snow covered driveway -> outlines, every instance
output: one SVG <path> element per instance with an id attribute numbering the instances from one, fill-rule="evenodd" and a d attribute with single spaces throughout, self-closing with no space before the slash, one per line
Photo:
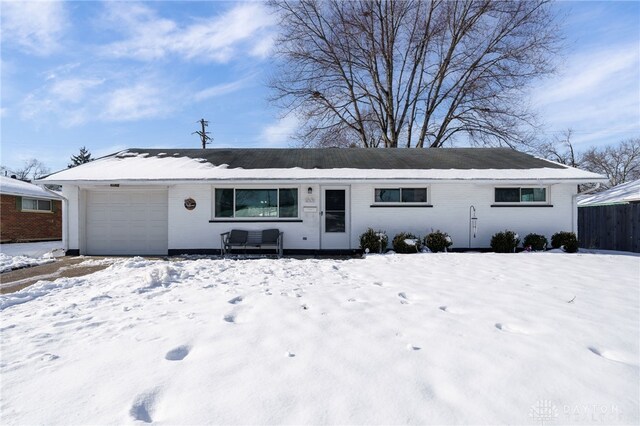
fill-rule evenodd
<path id="1" fill-rule="evenodd" d="M 54 262 L 54 257 L 64 256 L 63 245 L 61 241 L 53 241 L 51 242 L 27 243 L 22 243 L 0 244 L 0 273 L 16 269 L 48 263 Z"/>
<path id="2" fill-rule="evenodd" d="M 254 424 L 307 423 L 440 424 L 462 423 L 561 424 L 637 424 L 639 420 L 640 257 L 618 255 L 525 253 L 521 254 L 429 254 L 372 256 L 363 260 L 219 260 L 151 261 L 138 258 L 117 260 L 111 267 L 88 276 L 39 283 L 15 294 L 1 296 L 1 389 L 0 424 L 93 424 L 151 422 L 161 424 Z"/>

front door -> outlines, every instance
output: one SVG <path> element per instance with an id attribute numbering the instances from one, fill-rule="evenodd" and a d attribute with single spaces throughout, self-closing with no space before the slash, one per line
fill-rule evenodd
<path id="1" fill-rule="evenodd" d="M 350 223 L 349 204 L 349 187 L 345 186 L 330 186 L 322 187 L 321 226 L 321 249 L 326 250 L 346 250 L 350 249 L 350 238 L 349 227 Z"/>

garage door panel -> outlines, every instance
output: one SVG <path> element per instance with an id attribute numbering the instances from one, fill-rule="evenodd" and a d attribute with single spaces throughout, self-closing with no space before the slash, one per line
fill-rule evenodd
<path id="1" fill-rule="evenodd" d="M 129 191 L 115 190 L 113 191 L 89 191 L 87 197 L 86 240 L 87 254 L 103 255 L 166 255 L 168 250 L 168 216 L 167 191 Z"/>

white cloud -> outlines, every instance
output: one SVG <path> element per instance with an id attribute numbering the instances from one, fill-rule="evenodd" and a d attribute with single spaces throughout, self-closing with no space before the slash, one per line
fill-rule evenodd
<path id="1" fill-rule="evenodd" d="M 210 87 L 202 90 L 195 94 L 194 99 L 197 101 L 202 101 L 207 99 L 224 95 L 235 92 L 244 88 L 248 85 L 251 80 L 252 80 L 253 76 L 251 76 L 229 83 L 221 84 Z"/>
<path id="2" fill-rule="evenodd" d="M 94 79 L 72 78 L 70 79 L 55 81 L 49 92 L 58 97 L 59 100 L 77 103 L 84 99 L 86 92 L 90 89 L 100 85 L 105 81 L 102 79 Z"/>
<path id="3" fill-rule="evenodd" d="M 300 124 L 298 120 L 292 113 L 279 120 L 275 123 L 267 126 L 262 130 L 260 138 L 264 144 L 275 147 L 278 146 L 283 147 L 288 146 L 291 141 L 291 139 Z"/>
<path id="4" fill-rule="evenodd" d="M 242 3 L 218 16 L 199 20 L 187 25 L 181 26 L 169 19 L 159 17 L 155 11 L 143 5 L 119 2 L 107 3 L 108 12 L 107 20 L 118 23 L 118 27 L 123 29 L 128 38 L 104 46 L 102 50 L 105 55 L 116 57 L 124 57 L 142 60 L 156 60 L 171 55 L 176 55 L 188 60 L 210 61 L 225 63 L 244 50 L 250 55 L 262 57 L 270 46 L 269 40 L 273 38 L 269 30 L 274 24 L 274 18 L 263 3 Z"/>
<path id="5" fill-rule="evenodd" d="M 540 112 L 549 132 L 559 132 L 570 127 L 574 132 L 574 142 L 576 146 L 611 143 L 640 132 L 640 52 L 635 44 L 629 45 L 608 46 L 598 50 L 586 50 L 570 56 L 562 73 L 558 78 L 548 81 L 534 90 L 533 103 Z"/>
<path id="6" fill-rule="evenodd" d="M 59 43 L 66 26 L 66 14 L 63 3 L 58 1 L 2 1 L 1 30 L 3 43 L 14 44 L 36 54 L 45 56 L 57 51 L 60 47 Z"/>
<path id="7" fill-rule="evenodd" d="M 169 112 L 170 109 L 167 103 L 160 101 L 164 98 L 160 89 L 147 83 L 138 83 L 138 84 L 117 89 L 108 95 L 106 100 L 105 107 L 102 118 L 108 121 L 128 121 L 160 117 Z"/>

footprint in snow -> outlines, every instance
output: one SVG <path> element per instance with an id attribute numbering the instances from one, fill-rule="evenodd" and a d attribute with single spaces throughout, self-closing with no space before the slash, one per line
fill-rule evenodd
<path id="1" fill-rule="evenodd" d="M 237 304 L 243 301 L 243 297 L 242 296 L 238 296 L 229 300 L 228 303 L 233 304 Z"/>
<path id="2" fill-rule="evenodd" d="M 408 344 L 407 347 L 408 350 L 411 350 L 416 351 L 421 349 L 421 347 L 412 345 L 413 344 Z"/>
<path id="3" fill-rule="evenodd" d="M 229 313 L 231 314 L 228 314 L 223 317 L 224 321 L 228 322 L 229 323 L 235 323 L 235 321 L 236 317 L 234 313 Z"/>
<path id="4" fill-rule="evenodd" d="M 447 306 L 443 305 L 444 306 L 440 306 L 439 309 L 445 312 L 447 312 Z"/>
<path id="5" fill-rule="evenodd" d="M 378 281 L 373 283 L 374 285 L 382 287 L 383 285 L 383 283 Z"/>
<path id="6" fill-rule="evenodd" d="M 611 361 L 618 362 L 630 365 L 637 365 L 638 360 L 634 356 L 623 353 L 611 351 L 604 351 L 598 348 L 590 345 L 587 349 L 596 355 L 603 358 Z"/>
<path id="7" fill-rule="evenodd" d="M 500 323 L 496 323 L 494 327 L 501 331 L 520 334 L 529 334 L 529 332 L 523 329 L 519 328 L 518 327 Z"/>
<path id="8" fill-rule="evenodd" d="M 406 294 L 407 293 L 401 292 L 397 294 L 400 299 L 400 303 L 403 304 L 408 304 L 408 298 Z"/>
<path id="9" fill-rule="evenodd" d="M 166 360 L 175 361 L 180 361 L 182 360 L 189 354 L 190 350 L 190 346 L 186 345 L 181 345 L 171 350 L 166 353 L 165 358 Z"/>
<path id="10" fill-rule="evenodd" d="M 147 423 L 152 423 L 152 414 L 158 394 L 158 389 L 155 389 L 148 392 L 140 394 L 135 398 L 134 402 L 131 407 L 129 413 L 133 419 Z"/>
<path id="11" fill-rule="evenodd" d="M 295 353 L 294 353 L 287 351 L 285 354 L 286 357 L 294 357 L 296 356 Z"/>

